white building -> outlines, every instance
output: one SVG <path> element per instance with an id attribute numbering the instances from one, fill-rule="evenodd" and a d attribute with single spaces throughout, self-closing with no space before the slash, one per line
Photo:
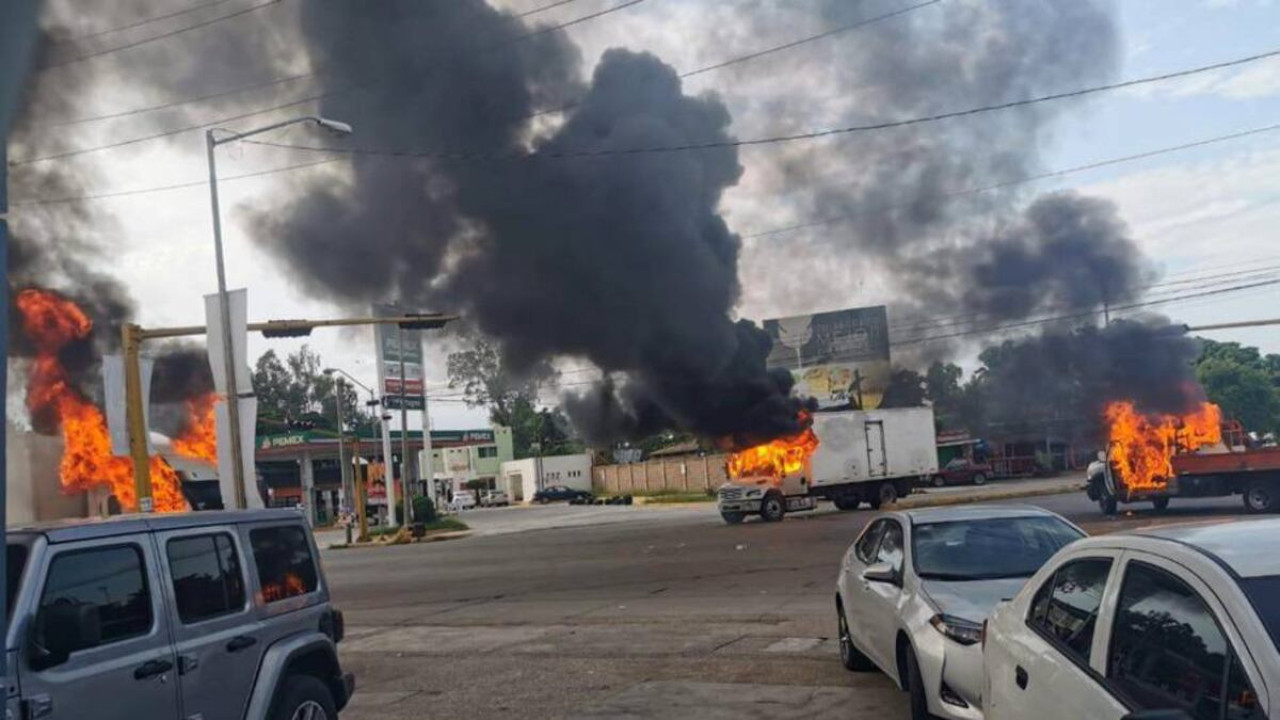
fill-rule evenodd
<path id="1" fill-rule="evenodd" d="M 553 456 L 503 462 L 501 466 L 500 489 L 506 491 L 513 502 L 530 502 L 536 491 L 553 486 L 564 486 L 575 489 L 588 491 L 592 490 L 591 464 L 593 459 L 589 453 Z"/>

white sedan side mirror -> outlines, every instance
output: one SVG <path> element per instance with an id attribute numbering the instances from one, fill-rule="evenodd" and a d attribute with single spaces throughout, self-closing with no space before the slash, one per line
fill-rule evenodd
<path id="1" fill-rule="evenodd" d="M 898 572 L 890 563 L 884 562 L 880 562 L 872 565 L 862 572 L 862 579 L 871 582 L 880 582 L 894 584 L 898 583 Z"/>

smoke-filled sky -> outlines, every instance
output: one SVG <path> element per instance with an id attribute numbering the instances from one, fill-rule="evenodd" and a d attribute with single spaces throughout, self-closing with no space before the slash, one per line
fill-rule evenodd
<path id="1" fill-rule="evenodd" d="M 591 358 L 607 370 L 648 370 L 650 385 L 692 357 L 721 357 L 737 346 L 729 316 L 756 318 L 886 302 L 897 317 L 971 314 L 995 321 L 1139 300 L 1159 275 L 1276 264 L 1268 229 L 1280 221 L 1280 157 L 1269 135 L 1057 180 L 963 198 L 939 199 L 947 193 L 1273 123 L 1280 110 L 1280 63 L 1272 61 L 1229 73 L 1067 103 L 862 137 L 657 158 L 466 166 L 368 158 L 223 184 L 231 285 L 248 285 L 253 319 L 334 315 L 384 295 L 464 309 L 530 363 L 549 353 Z M 716 3 L 654 0 L 557 32 L 526 39 L 514 50 L 484 51 L 529 26 L 472 0 L 435 4 L 433 24 L 389 23 L 369 12 L 352 19 L 324 4 L 284 0 L 272 7 L 165 41 L 47 71 L 49 90 L 74 89 L 73 103 L 56 91 L 45 97 L 45 117 L 96 116 L 319 69 L 319 78 L 162 113 L 63 127 L 39 122 L 26 138 L 38 155 L 125 139 L 378 79 L 382 86 L 329 96 L 320 109 L 357 126 L 351 146 L 441 148 L 503 152 L 524 147 L 624 147 L 792 132 L 962 108 L 1154 73 L 1268 49 L 1276 8 L 1246 0 L 1086 2 L 951 0 L 805 46 L 680 81 L 676 74 L 913 4 L 886 0 Z M 189 324 L 202 314 L 197 294 L 214 288 L 206 189 L 197 187 L 70 206 L 94 229 L 83 241 L 104 249 L 90 269 L 122 280 L 146 324 Z M 39 165 L 66 173 L 82 191 L 106 192 L 203 179 L 202 137 L 191 132 Z M 1264 315 L 1275 289 L 1167 307 L 1180 321 L 1207 322 Z M 310 339 L 327 360 L 373 382 L 371 334 L 355 331 Z M 248 145 L 219 150 L 224 177 L 319 158 L 305 153 Z M 161 4 L 111 0 L 97 17 L 49 5 L 79 35 L 161 11 Z M 442 389 L 432 412 L 436 427 L 483 424 Z M 89 51 L 194 22 L 194 15 L 81 43 Z M 563 22 L 610 6 L 605 0 L 581 0 L 522 21 Z M 755 233 L 839 215 L 851 220 L 760 238 Z M 586 97 L 580 108 L 529 124 L 526 114 Z M 271 139 L 305 145 L 335 141 L 296 128 Z M 1273 333 L 1221 335 L 1280 351 Z M 361 33 L 389 33 L 377 47 L 360 44 Z M 650 388 L 659 399 L 688 392 L 680 386 Z M 544 3 L 531 0 L 500 5 L 520 12 Z M 609 257 L 590 256 L 607 235 Z M 263 121 L 258 117 L 226 124 L 239 129 Z M 574 371 L 566 384 L 598 376 Z M 442 361 L 427 375 L 443 381 Z M 963 359 L 972 347 L 946 347 Z M 690 408 L 661 407 L 668 417 Z M 255 337 L 251 355 L 268 346 Z"/>

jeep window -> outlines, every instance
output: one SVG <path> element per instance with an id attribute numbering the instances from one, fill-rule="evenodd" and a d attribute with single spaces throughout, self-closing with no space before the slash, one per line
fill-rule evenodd
<path id="1" fill-rule="evenodd" d="M 188 624 L 243 610 L 245 604 L 245 590 L 243 576 L 235 546 L 230 536 L 224 533 L 170 539 L 167 545 L 167 553 L 179 617 L 183 623 Z"/>
<path id="2" fill-rule="evenodd" d="M 258 573 L 263 599 L 269 603 L 316 591 L 318 577 L 305 532 L 296 525 L 256 529 L 249 532 L 255 563 Z"/>
<path id="3" fill-rule="evenodd" d="M 66 628 L 65 619 L 72 613 L 88 608 L 97 613 L 97 637 L 80 637 L 79 650 L 109 644 L 148 633 L 153 621 L 152 604 L 140 549 L 134 544 L 59 553 L 51 563 L 38 612 L 37 625 L 46 635 Z"/>
<path id="4" fill-rule="evenodd" d="M 13 543 L 7 545 L 6 566 L 7 581 L 6 598 L 6 629 L 11 621 L 18 591 L 20 586 L 28 554 L 28 548 L 21 544 Z"/>

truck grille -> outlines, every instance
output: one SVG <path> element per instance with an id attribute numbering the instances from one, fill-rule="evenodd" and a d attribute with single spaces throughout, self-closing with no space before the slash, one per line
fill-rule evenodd
<path id="1" fill-rule="evenodd" d="M 744 489 L 736 487 L 727 487 L 729 488 L 724 488 L 719 491 L 719 496 L 722 501 L 738 501 L 743 498 L 745 491 Z"/>

